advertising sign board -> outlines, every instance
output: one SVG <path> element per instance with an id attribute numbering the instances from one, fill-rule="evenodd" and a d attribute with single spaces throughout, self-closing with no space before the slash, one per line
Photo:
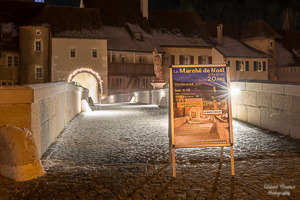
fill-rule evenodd
<path id="1" fill-rule="evenodd" d="M 233 146 L 232 125 L 231 106 L 229 90 L 230 86 L 229 69 L 224 65 L 174 65 L 170 67 L 170 116 L 170 141 L 172 148 L 195 147 L 214 147 Z"/>

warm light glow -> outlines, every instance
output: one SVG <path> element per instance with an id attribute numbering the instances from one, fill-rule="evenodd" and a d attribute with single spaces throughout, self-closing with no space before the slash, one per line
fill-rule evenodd
<path id="1" fill-rule="evenodd" d="M 99 74 L 100 73 L 98 73 L 93 70 L 89 68 L 82 68 L 78 69 L 74 71 L 70 74 L 68 78 L 68 82 L 71 83 L 74 77 L 79 73 L 86 72 L 90 73 L 95 76 L 95 77 L 98 81 L 100 88 L 100 93 L 101 91 L 100 97 L 102 100 L 103 96 L 103 89 L 102 82 L 103 82 Z"/>
<path id="2" fill-rule="evenodd" d="M 165 92 L 163 91 L 161 91 L 160 94 L 161 96 L 165 96 Z"/>
<path id="3" fill-rule="evenodd" d="M 231 88 L 231 94 L 232 96 L 236 96 L 240 94 L 240 90 L 241 89 L 235 87 Z"/>

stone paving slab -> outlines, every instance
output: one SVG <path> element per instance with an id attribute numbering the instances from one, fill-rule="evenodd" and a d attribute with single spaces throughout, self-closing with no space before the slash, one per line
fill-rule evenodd
<path id="1" fill-rule="evenodd" d="M 172 178 L 172 169 L 168 162 L 167 111 L 154 106 L 128 105 L 119 104 L 119 105 L 99 107 L 100 111 L 93 112 L 93 114 L 82 114 L 73 120 L 45 154 L 42 159 L 47 175 L 27 182 L 15 182 L 0 176 L 0 200 L 23 199 L 52 199 L 56 200 L 67 199 L 190 199 L 297 199 L 300 195 L 300 159 L 299 140 L 293 140 L 287 137 L 242 123 L 234 120 L 234 131 L 235 177 L 230 176 L 230 150 L 225 147 L 223 164 L 219 162 L 220 148 L 198 148 L 176 149 L 176 156 L 177 178 Z"/>

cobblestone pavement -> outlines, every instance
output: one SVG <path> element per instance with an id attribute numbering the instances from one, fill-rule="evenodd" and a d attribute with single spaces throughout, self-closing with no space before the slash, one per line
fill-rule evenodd
<path id="1" fill-rule="evenodd" d="M 177 178 L 172 178 L 172 169 L 168 162 L 168 128 L 167 109 L 161 109 L 155 106 L 143 105 L 116 104 L 98 106 L 99 110 L 92 113 L 83 113 L 73 120 L 44 155 L 42 159 L 47 174 L 37 179 L 25 182 L 15 182 L 0 176 L 0 200 L 13 199 L 53 199 L 57 200 L 68 199 L 195 199 L 295 199 L 300 196 L 300 142 L 281 135 L 257 128 L 234 120 L 234 137 L 235 177 L 230 176 L 230 149 L 225 147 L 223 164 L 219 162 L 220 148 L 200 148 L 176 149 Z"/>

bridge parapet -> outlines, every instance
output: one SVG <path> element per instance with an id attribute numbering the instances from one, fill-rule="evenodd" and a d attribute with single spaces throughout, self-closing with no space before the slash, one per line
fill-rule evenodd
<path id="1" fill-rule="evenodd" d="M 46 150 L 62 130 L 67 123 L 74 118 L 77 114 L 81 112 L 81 99 L 88 99 L 88 90 L 84 88 L 73 85 L 66 82 L 54 82 L 56 83 L 37 84 L 25 86 L 11 86 L 0 87 L 0 126 L 6 125 L 10 125 L 29 129 L 32 133 L 38 149 L 38 155 L 41 156 Z"/>
<path id="2" fill-rule="evenodd" d="M 232 82 L 231 87 L 240 88 L 240 94 L 232 97 L 232 112 L 233 118 L 273 131 L 288 135 L 294 138 L 300 138 L 300 84 L 278 83 L 265 82 L 261 83 L 255 82 Z"/>

